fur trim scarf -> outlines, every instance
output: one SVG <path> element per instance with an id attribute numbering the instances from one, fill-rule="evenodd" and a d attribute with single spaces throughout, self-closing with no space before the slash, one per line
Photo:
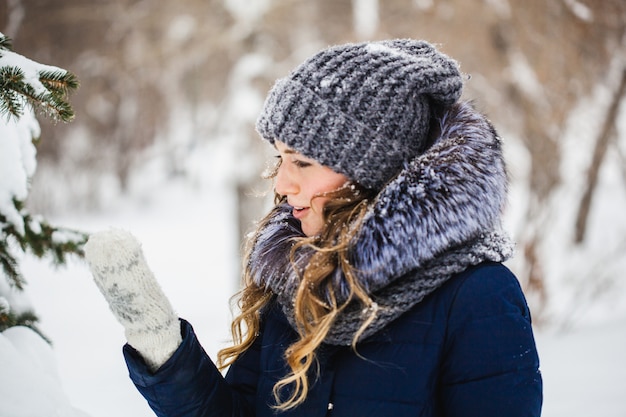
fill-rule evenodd
<path id="1" fill-rule="evenodd" d="M 455 274 L 484 261 L 502 262 L 511 256 L 514 246 L 500 229 L 501 213 L 506 200 L 507 178 L 499 137 L 489 121 L 468 103 L 459 103 L 448 109 L 440 119 L 440 134 L 431 147 L 408 163 L 400 173 L 383 188 L 372 203 L 355 238 L 350 256 L 353 267 L 359 272 L 359 282 L 375 303 L 375 318 L 360 337 L 368 337 L 410 309 Z M 304 236 L 288 205 L 276 205 L 268 222 L 258 234 L 253 244 L 248 267 L 256 284 L 273 292 L 290 322 L 294 324 L 293 302 L 300 280 L 290 261 L 290 252 L 295 238 Z M 356 333 L 371 313 L 353 302 L 335 321 L 325 341 L 330 344 L 350 345 Z M 337 269 L 332 277 L 335 296 L 339 302 L 347 300 L 349 291 L 342 273 Z M 314 249 L 303 248 L 294 255 L 297 268 L 306 265 Z"/>

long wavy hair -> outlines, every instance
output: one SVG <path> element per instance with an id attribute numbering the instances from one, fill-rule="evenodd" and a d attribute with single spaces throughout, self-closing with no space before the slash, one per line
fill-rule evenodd
<path id="1" fill-rule="evenodd" d="M 366 189 L 354 183 L 349 183 L 341 189 L 313 197 L 330 197 L 324 206 L 323 213 L 325 227 L 318 236 L 296 238 L 290 254 L 290 259 L 295 271 L 295 255 L 299 248 L 308 246 L 314 249 L 314 255 L 301 273 L 295 299 L 294 317 L 299 338 L 285 350 L 285 358 L 291 371 L 274 385 L 275 408 L 281 410 L 292 409 L 305 401 L 309 388 L 308 372 L 316 362 L 315 352 L 323 342 L 337 316 L 351 303 L 356 302 L 369 314 L 352 339 L 352 348 L 356 353 L 356 344 L 363 332 L 374 320 L 378 311 L 378 306 L 359 284 L 358 273 L 351 265 L 349 257 L 353 237 L 358 234 L 364 217 L 377 192 Z M 253 281 L 249 262 L 254 243 L 260 231 L 264 229 L 271 219 L 273 210 L 259 222 L 255 233 L 249 234 L 244 259 L 243 288 L 236 296 L 240 312 L 230 325 L 234 344 L 218 352 L 216 365 L 223 370 L 230 365 L 252 345 L 260 331 L 261 312 L 274 296 L 272 292 L 256 285 Z M 429 133 L 421 148 L 420 153 L 432 145 L 441 132 L 440 120 L 445 108 L 431 102 Z M 349 290 L 349 296 L 341 303 L 334 297 L 335 291 L 330 277 L 338 267 L 342 271 Z M 279 163 L 263 176 L 268 179 L 275 177 L 279 168 Z M 275 205 L 286 202 L 286 197 L 275 195 Z M 291 394 L 285 398 L 281 394 L 283 388 L 290 387 Z"/>
<path id="2" fill-rule="evenodd" d="M 338 190 L 313 197 L 329 197 L 323 209 L 325 227 L 318 236 L 294 238 L 295 242 L 291 250 L 290 259 L 295 271 L 294 258 L 298 249 L 307 246 L 314 249 L 312 257 L 300 274 L 294 302 L 295 322 L 299 338 L 285 350 L 285 358 L 291 371 L 274 385 L 275 408 L 282 410 L 294 408 L 305 400 L 309 389 L 309 371 L 316 362 L 315 352 L 323 342 L 335 319 L 349 303 L 357 302 L 370 311 L 370 315 L 354 338 L 352 345 L 356 351 L 356 343 L 361 333 L 375 317 L 376 305 L 359 284 L 356 271 L 350 266 L 349 253 L 352 239 L 358 231 L 369 205 L 375 193 L 355 184 L 349 183 Z M 218 368 L 223 369 L 231 364 L 252 345 L 259 332 L 261 311 L 272 299 L 272 292 L 256 285 L 252 279 L 249 260 L 255 237 L 269 222 L 272 211 L 258 224 L 257 231 L 248 240 L 244 259 L 243 290 L 237 295 L 240 312 L 232 322 L 231 329 L 234 345 L 221 350 L 218 354 Z M 344 301 L 338 302 L 330 277 L 337 268 L 341 269 L 349 288 L 349 297 Z M 286 200 L 277 194 L 274 203 L 279 204 Z M 289 396 L 281 395 L 286 387 L 291 387 Z"/>

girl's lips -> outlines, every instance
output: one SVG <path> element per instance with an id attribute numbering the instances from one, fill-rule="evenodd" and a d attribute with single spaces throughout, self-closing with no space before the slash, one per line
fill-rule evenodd
<path id="1" fill-rule="evenodd" d="M 293 215 L 296 219 L 300 219 L 304 217 L 308 211 L 309 209 L 310 208 L 305 208 L 293 207 L 292 211 Z"/>

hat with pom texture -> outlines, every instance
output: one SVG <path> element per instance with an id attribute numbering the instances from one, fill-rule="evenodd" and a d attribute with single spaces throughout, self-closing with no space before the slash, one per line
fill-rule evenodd
<path id="1" fill-rule="evenodd" d="M 406 162 L 423 151 L 429 128 L 430 110 L 432 103 L 451 105 L 459 99 L 462 89 L 462 79 L 456 62 L 438 51 L 429 42 L 406 39 L 339 45 L 321 51 L 297 67 L 286 77 L 278 80 L 269 93 L 256 124 L 257 132 L 272 144 L 277 140 L 367 188 L 379 190 L 401 170 Z"/>

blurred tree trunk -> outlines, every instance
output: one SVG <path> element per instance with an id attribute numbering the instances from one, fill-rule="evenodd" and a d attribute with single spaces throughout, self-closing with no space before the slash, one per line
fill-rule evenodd
<path id="1" fill-rule="evenodd" d="M 586 231 L 592 202 L 595 190 L 598 183 L 599 172 L 612 139 L 616 133 L 617 117 L 620 104 L 626 95 L 626 67 L 622 72 L 621 81 L 607 112 L 602 128 L 596 141 L 592 161 L 588 171 L 586 188 L 580 204 L 576 221 L 575 238 L 575 243 L 580 243 L 584 241 Z"/>

